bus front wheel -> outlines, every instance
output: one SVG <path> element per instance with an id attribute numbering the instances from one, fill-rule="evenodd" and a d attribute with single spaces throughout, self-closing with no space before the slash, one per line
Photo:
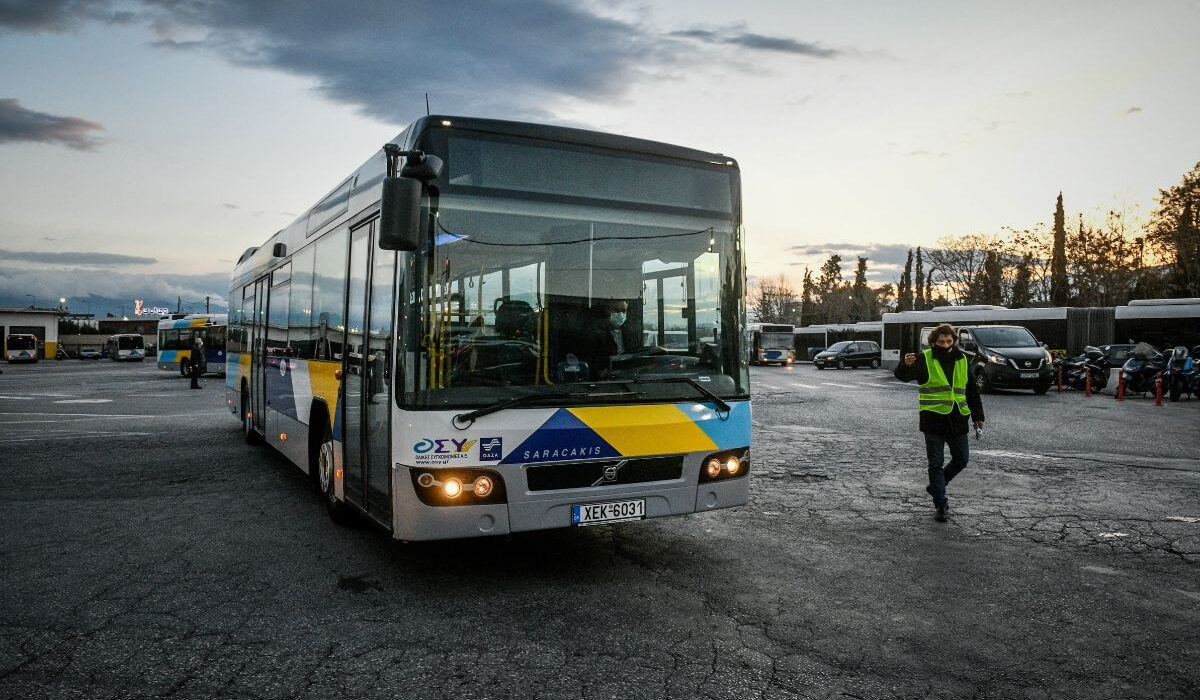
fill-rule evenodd
<path id="1" fill-rule="evenodd" d="M 184 377 L 188 377 L 190 373 L 190 361 L 186 358 L 180 361 L 180 374 Z"/>
<path id="2" fill-rule="evenodd" d="M 335 445 L 327 427 L 325 429 L 323 438 L 315 456 L 316 461 L 315 468 L 318 477 L 320 491 L 331 519 L 337 524 L 342 525 L 349 523 L 351 514 L 347 505 L 336 497 L 335 480 L 336 461 L 335 456 Z"/>

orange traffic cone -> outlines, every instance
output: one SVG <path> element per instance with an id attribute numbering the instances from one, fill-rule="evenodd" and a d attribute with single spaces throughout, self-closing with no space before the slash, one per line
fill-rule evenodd
<path id="1" fill-rule="evenodd" d="M 1123 401 L 1124 397 L 1124 375 L 1121 371 L 1118 376 L 1118 386 L 1116 396 L 1116 400 Z"/>

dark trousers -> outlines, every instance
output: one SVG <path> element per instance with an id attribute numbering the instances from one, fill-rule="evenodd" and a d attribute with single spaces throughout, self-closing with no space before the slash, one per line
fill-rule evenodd
<path id="1" fill-rule="evenodd" d="M 190 371 L 191 383 L 190 388 L 195 389 L 200 389 L 199 378 L 201 373 L 198 365 L 193 364 Z"/>
<path id="2" fill-rule="evenodd" d="M 968 435 L 945 435 L 925 433 L 925 437 L 928 463 L 929 488 L 935 505 L 947 505 L 946 488 L 953 478 L 965 468 L 969 459 L 969 444 Z M 951 456 L 949 464 L 943 466 L 945 445 L 949 445 Z"/>

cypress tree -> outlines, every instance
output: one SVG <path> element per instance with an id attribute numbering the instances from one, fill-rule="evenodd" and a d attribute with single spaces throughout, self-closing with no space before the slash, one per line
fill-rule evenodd
<path id="1" fill-rule="evenodd" d="M 1069 302 L 1069 282 L 1067 277 L 1065 248 L 1066 244 L 1065 218 L 1062 193 L 1060 192 L 1057 199 L 1056 208 L 1054 216 L 1054 236 L 1051 271 L 1051 302 L 1053 306 L 1060 307 L 1066 306 Z"/>

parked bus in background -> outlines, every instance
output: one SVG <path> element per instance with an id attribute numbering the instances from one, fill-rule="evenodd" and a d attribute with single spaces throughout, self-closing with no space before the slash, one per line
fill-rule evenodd
<path id="1" fill-rule="evenodd" d="M 905 353 L 922 351 L 923 332 L 942 323 L 948 323 L 956 327 L 966 325 L 1018 325 L 1027 328 L 1034 336 L 1047 345 L 1054 356 L 1067 355 L 1069 345 L 1068 320 L 1068 309 L 1064 307 L 1011 309 L 992 305 L 938 306 L 930 310 L 883 313 L 882 363 L 884 367 L 894 368 Z M 1102 338 L 1111 333 L 1111 323 L 1106 332 L 1097 326 L 1095 334 L 1084 339 L 1080 345 L 1110 343 Z M 1082 317 L 1088 316 L 1089 309 L 1077 309 Z"/>
<path id="2" fill-rule="evenodd" d="M 5 339 L 5 358 L 8 363 L 25 362 L 38 362 L 38 338 L 32 334 L 8 334 Z"/>
<path id="3" fill-rule="evenodd" d="M 883 324 L 879 321 L 861 321 L 856 323 L 834 324 L 824 324 L 796 327 L 793 334 L 793 345 L 796 357 L 811 362 L 817 354 L 840 341 L 853 340 L 867 340 L 882 344 Z"/>
<path id="4" fill-rule="evenodd" d="M 335 521 L 355 511 L 402 540 L 432 540 L 656 518 L 741 505 L 748 499 L 750 412 L 745 323 L 745 275 L 739 168 L 725 155 L 572 128 L 431 115 L 415 122 L 292 224 L 240 257 L 231 281 L 227 400 L 248 442 L 267 442 L 312 477 Z"/>
<path id="5" fill-rule="evenodd" d="M 1183 346 L 1191 348 L 1200 344 L 1200 298 L 1180 298 L 1176 299 L 1160 299 L 1132 300 L 1126 306 L 1116 307 L 1115 312 L 1113 342 L 1122 343 L 1147 342 L 1163 351 L 1175 346 Z"/>
<path id="6" fill-rule="evenodd" d="M 228 314 L 190 314 L 180 318 L 167 318 L 159 321 L 157 331 L 158 352 L 157 366 L 160 370 L 177 372 L 182 376 L 190 376 L 194 338 L 199 336 L 203 342 L 207 364 L 207 373 L 225 375 Z"/>
<path id="7" fill-rule="evenodd" d="M 139 334 L 115 334 L 108 338 L 105 345 L 110 359 L 114 361 L 143 361 L 146 356 L 144 338 Z"/>
<path id="8" fill-rule="evenodd" d="M 795 353 L 793 347 L 793 337 L 794 327 L 786 324 L 772 324 L 754 323 L 748 325 L 747 336 L 751 362 L 755 364 L 766 365 L 776 362 L 782 366 L 790 365 L 795 359 Z"/>

